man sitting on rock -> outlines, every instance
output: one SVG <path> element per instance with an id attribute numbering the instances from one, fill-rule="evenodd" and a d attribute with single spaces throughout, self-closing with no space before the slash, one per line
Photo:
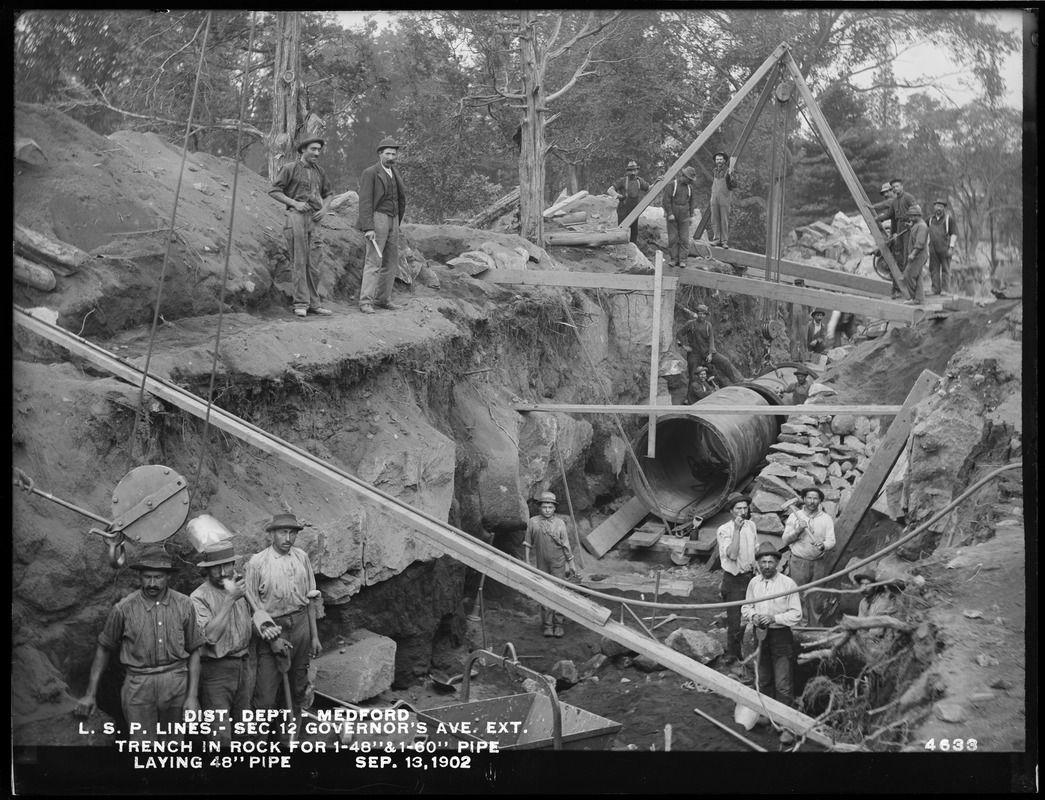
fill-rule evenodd
<path id="1" fill-rule="evenodd" d="M 533 551 L 537 568 L 558 578 L 566 578 L 574 576 L 577 572 L 569 542 L 565 522 L 555 514 L 557 507 L 557 498 L 553 492 L 543 492 L 540 497 L 540 514 L 531 518 L 528 522 L 524 540 L 527 556 L 527 563 L 531 563 L 529 556 Z M 563 615 L 552 609 L 541 606 L 541 615 L 544 637 L 564 637 Z"/>
<path id="2" fill-rule="evenodd" d="M 791 546 L 790 576 L 800 587 L 812 581 L 816 562 L 835 546 L 833 519 L 820 508 L 824 498 L 824 492 L 814 485 L 799 493 L 804 505 L 790 514 L 785 525 L 782 539 L 784 544 Z M 819 617 L 812 597 L 804 596 L 802 602 L 805 619 L 808 625 L 817 626 Z"/>
<path id="3" fill-rule="evenodd" d="M 750 519 L 751 496 L 734 492 L 727 500 L 725 507 L 732 519 L 720 526 L 716 532 L 720 560 L 722 568 L 721 597 L 724 602 L 736 601 L 745 599 L 748 586 L 754 576 L 757 535 L 756 527 Z M 730 661 L 738 661 L 743 658 L 742 651 L 744 628 L 741 617 L 741 606 L 726 608 L 727 626 L 727 636 L 726 653 Z"/>
<path id="4" fill-rule="evenodd" d="M 730 360 L 716 350 L 714 330 L 710 321 L 710 314 L 707 305 L 699 304 L 694 313 L 684 309 L 693 319 L 681 326 L 677 335 L 678 343 L 686 353 L 690 383 L 695 378 L 697 368 L 703 365 L 714 367 L 720 386 L 725 387 L 744 380 Z"/>

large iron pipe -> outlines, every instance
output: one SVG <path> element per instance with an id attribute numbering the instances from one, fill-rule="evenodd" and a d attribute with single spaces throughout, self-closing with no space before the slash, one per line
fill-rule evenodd
<path id="1" fill-rule="evenodd" d="M 635 496 L 653 512 L 672 522 L 689 520 L 694 514 L 707 518 L 720 511 L 728 497 L 764 458 L 777 439 L 783 418 L 774 416 L 669 414 L 658 417 L 656 433 L 657 454 L 655 458 L 638 456 L 652 494 L 633 474 L 633 467 L 629 467 L 627 481 Z M 781 405 L 784 388 L 794 379 L 794 366 L 787 366 L 772 370 L 752 381 L 723 388 L 696 403 L 692 407 L 727 407 L 735 405 Z M 635 437 L 632 446 L 636 454 L 647 453 L 648 424 Z"/>

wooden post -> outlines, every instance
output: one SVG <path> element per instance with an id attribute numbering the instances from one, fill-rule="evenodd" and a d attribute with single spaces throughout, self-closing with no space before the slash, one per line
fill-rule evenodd
<path id="1" fill-rule="evenodd" d="M 781 43 L 748 80 L 676 162 L 668 169 L 664 175 L 639 202 L 635 208 L 619 224 L 620 228 L 629 229 L 631 225 L 654 199 L 658 197 L 665 187 L 690 160 L 753 89 L 770 71 L 787 51 L 785 46 Z"/>
<path id="2" fill-rule="evenodd" d="M 56 286 L 56 278 L 53 272 L 48 268 L 31 262 L 17 255 L 13 255 L 13 273 L 14 279 L 18 282 L 39 290 L 47 292 L 53 291 Z"/>
<path id="3" fill-rule="evenodd" d="M 835 534 L 836 542 L 829 569 L 827 563 L 828 559 L 822 559 L 817 572 L 823 573 L 813 577 L 821 577 L 836 569 L 843 562 L 848 544 L 878 494 L 906 444 L 912 428 L 916 406 L 930 393 L 940 378 L 930 370 L 924 370 L 916 381 L 900 411 L 892 421 L 884 437 L 879 443 L 864 473 L 858 480 L 851 495 L 835 521 Z"/>
<path id="4" fill-rule="evenodd" d="M 904 296 L 910 299 L 910 295 L 897 265 L 882 233 L 879 229 L 870 207 L 870 201 L 804 79 L 788 49 L 785 54 L 784 63 L 794 78 L 797 86 L 812 120 L 850 192 L 896 282 Z"/>
<path id="5" fill-rule="evenodd" d="M 52 238 L 16 223 L 14 235 L 14 251 L 32 261 L 46 266 L 61 275 L 68 276 L 79 271 L 90 258 L 89 254 L 77 247 Z"/>
<path id="6" fill-rule="evenodd" d="M 544 238 L 545 246 L 597 246 L 613 244 L 627 244 L 630 240 L 630 231 L 626 229 L 614 228 L 604 231 L 555 232 L 546 234 Z"/>
<path id="7" fill-rule="evenodd" d="M 654 285 L 651 353 L 651 366 L 649 387 L 650 391 L 650 406 L 656 406 L 658 393 L 661 327 L 661 298 L 663 271 L 663 252 L 659 250 L 655 253 L 654 266 Z M 652 413 L 649 418 L 647 458 L 656 458 L 656 416 Z"/>

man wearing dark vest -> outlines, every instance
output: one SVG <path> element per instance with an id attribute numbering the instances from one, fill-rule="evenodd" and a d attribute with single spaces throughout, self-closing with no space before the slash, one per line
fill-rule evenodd
<path id="1" fill-rule="evenodd" d="M 626 175 L 618 180 L 609 188 L 608 193 L 612 196 L 616 196 L 618 200 L 617 212 L 618 226 L 637 205 L 640 198 L 649 191 L 650 185 L 643 179 L 638 176 L 639 167 L 636 161 L 629 159 L 626 169 Z M 630 225 L 630 243 L 636 243 L 638 234 L 638 218 Z"/>
<path id="2" fill-rule="evenodd" d="M 385 138 L 378 145 L 379 162 L 363 171 L 360 180 L 359 205 L 357 227 L 366 237 L 366 254 L 359 298 L 360 312 L 368 314 L 374 313 L 374 308 L 395 309 L 390 300 L 399 261 L 399 227 L 404 215 L 406 204 L 406 191 L 399 170 L 395 167 L 399 145 L 391 138 Z"/>
<path id="3" fill-rule="evenodd" d="M 696 178 L 696 171 L 691 167 L 684 167 L 674 181 L 669 181 L 662 193 L 662 205 L 666 216 L 668 240 L 668 260 L 670 266 L 681 267 L 689 254 L 690 240 L 690 221 L 693 211 L 696 207 L 696 198 L 692 183 Z"/>

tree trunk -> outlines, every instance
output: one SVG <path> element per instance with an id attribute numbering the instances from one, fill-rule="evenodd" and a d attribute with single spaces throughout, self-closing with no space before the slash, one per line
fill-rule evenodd
<path id="1" fill-rule="evenodd" d="M 16 223 L 14 235 L 14 251 L 30 260 L 44 265 L 63 276 L 67 276 L 79 271 L 90 258 L 88 253 L 72 245 L 51 238 Z"/>
<path id="2" fill-rule="evenodd" d="M 521 130 L 519 169 L 520 187 L 520 235 L 538 246 L 542 246 L 545 173 L 544 90 L 543 77 L 540 72 L 539 46 L 537 40 L 537 13 L 531 10 L 519 11 L 520 33 L 520 53 L 522 65 L 522 78 L 525 107 Z"/>
<path id="3" fill-rule="evenodd" d="M 300 53 L 301 36 L 300 23 L 300 12 L 277 12 L 276 17 L 276 49 L 274 75 L 273 118 L 269 148 L 269 178 L 273 179 L 280 168 L 287 160 L 293 158 L 293 147 L 297 136 L 299 123 L 299 103 L 305 99 L 301 96 Z"/>
<path id="4" fill-rule="evenodd" d="M 577 194 L 580 190 L 580 165 L 571 162 L 568 166 L 568 190 L 570 194 Z"/>

